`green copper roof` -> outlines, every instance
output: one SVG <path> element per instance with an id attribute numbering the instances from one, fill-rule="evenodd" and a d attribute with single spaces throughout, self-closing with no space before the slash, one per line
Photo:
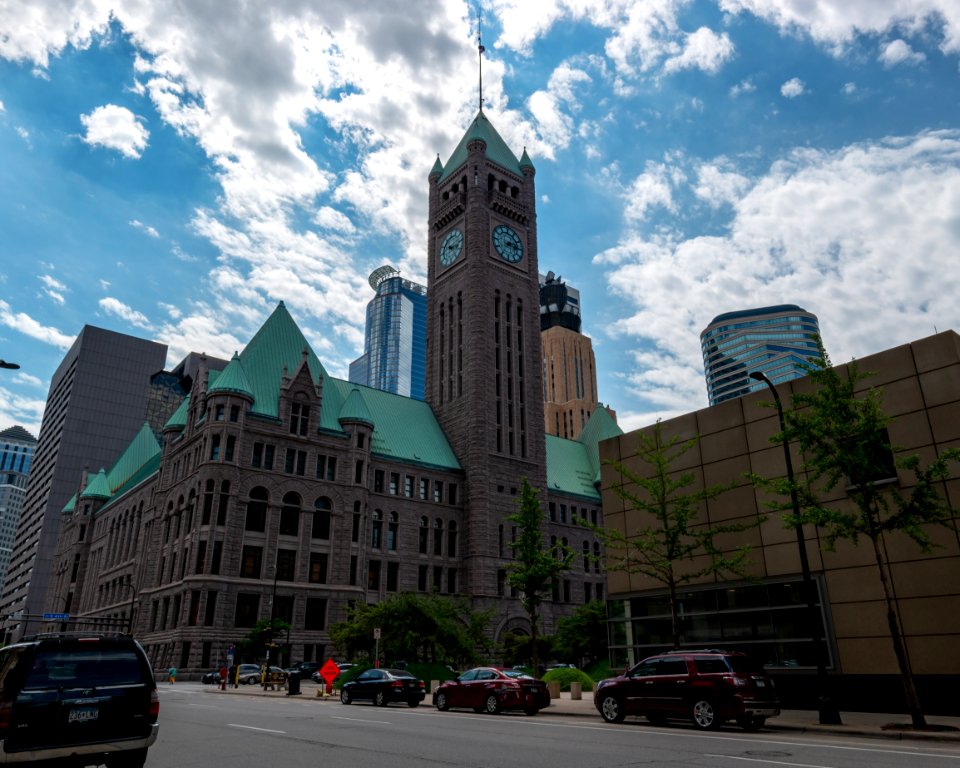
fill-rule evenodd
<path id="1" fill-rule="evenodd" d="M 164 430 L 171 428 L 178 428 L 182 429 L 186 427 L 189 408 L 190 397 L 188 394 L 167 421 L 164 426 Z"/>
<path id="2" fill-rule="evenodd" d="M 235 353 L 226 367 L 215 377 L 210 372 L 211 382 L 207 393 L 230 393 L 244 395 L 253 399 L 252 389 L 238 354 Z"/>
<path id="3" fill-rule="evenodd" d="M 430 172 L 429 176 L 440 175 L 443 173 L 443 166 L 440 160 L 439 154 L 438 154 L 435 162 Z"/>
<path id="4" fill-rule="evenodd" d="M 81 494 L 81 498 L 92 498 L 109 499 L 112 494 L 107 479 L 105 470 L 102 467 L 97 474 L 89 481 L 86 487 Z"/>
<path id="5" fill-rule="evenodd" d="M 444 469 L 459 470 L 461 467 L 430 406 L 426 402 L 331 378 L 328 383 L 339 392 L 339 396 L 344 402 L 355 389 L 369 411 L 369 418 L 374 426 L 371 441 L 372 453 L 400 461 L 428 465 Z M 325 388 L 322 412 L 326 410 L 326 402 L 329 390 Z"/>
<path id="6" fill-rule="evenodd" d="M 595 502 L 600 502 L 600 495 L 594 483 L 594 477 L 587 447 L 577 441 L 560 438 L 547 433 L 546 438 L 547 479 L 548 490 L 585 498 Z"/>
<path id="7" fill-rule="evenodd" d="M 160 466 L 162 455 L 159 453 L 149 459 L 146 463 L 135 471 L 120 487 L 116 488 L 112 497 L 101 509 L 101 511 L 108 508 L 114 504 L 119 502 L 127 492 L 131 490 L 158 471 Z"/>
<path id="8" fill-rule="evenodd" d="M 534 166 L 528 154 L 525 146 L 519 163 L 520 168 L 524 169 L 528 168 L 535 171 Z"/>
<path id="9" fill-rule="evenodd" d="M 472 141 L 479 139 L 485 142 L 487 158 L 506 170 L 522 176 L 522 170 L 519 162 L 516 157 L 481 110 L 473 121 L 446 164 L 440 182 L 449 177 L 461 167 L 466 161 L 468 156 L 467 145 Z"/>
<path id="10" fill-rule="evenodd" d="M 67 503 L 63 509 L 63 513 L 71 513 L 75 511 L 77 499 L 77 495 L 75 493 Z"/>
<path id="11" fill-rule="evenodd" d="M 138 433 L 106 475 L 111 492 L 114 492 L 123 485 L 145 464 L 151 459 L 161 454 L 161 449 L 148 423 L 144 423 Z"/>
<path id="12" fill-rule="evenodd" d="M 371 426 L 375 423 L 365 402 L 364 398 L 357 387 L 354 387 L 346 399 L 340 411 L 339 420 L 342 422 L 347 421 L 369 423 Z"/>
<path id="13" fill-rule="evenodd" d="M 265 416 L 277 418 L 280 387 L 285 368 L 288 376 L 292 376 L 300 369 L 306 351 L 306 361 L 314 382 L 324 381 L 329 377 L 282 301 L 239 355 L 239 360 L 246 375 L 254 401 L 251 411 Z M 339 430 L 336 420 L 336 410 L 328 425 Z"/>
<path id="14" fill-rule="evenodd" d="M 604 440 L 624 434 L 607 410 L 602 404 L 598 404 L 593 413 L 581 432 L 578 441 L 587 447 L 595 482 L 599 482 L 601 469 L 599 457 L 599 443 Z"/>

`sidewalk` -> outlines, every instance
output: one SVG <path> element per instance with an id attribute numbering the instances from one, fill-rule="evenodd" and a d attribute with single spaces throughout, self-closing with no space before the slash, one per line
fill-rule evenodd
<path id="1" fill-rule="evenodd" d="M 937 716 L 927 715 L 926 720 L 931 729 L 926 731 L 911 730 L 909 714 L 841 712 L 842 725 L 819 725 L 816 710 L 785 710 L 777 717 L 769 719 L 763 731 L 791 731 L 849 736 L 853 735 L 902 740 L 910 740 L 953 743 L 960 746 L 960 717 Z M 573 700 L 568 692 L 563 692 L 559 699 L 553 699 L 549 708 L 541 711 L 541 716 L 577 716 L 599 720 L 600 716 L 593 704 L 592 693 L 586 692 L 580 700 Z M 225 691 L 220 691 L 218 686 L 202 686 L 208 693 L 268 697 L 284 697 L 288 694 L 283 690 L 264 690 L 259 686 L 242 685 L 238 688 L 229 688 Z M 340 703 L 337 696 L 317 697 L 318 686 L 310 682 L 303 681 L 298 699 L 315 701 L 321 704 Z M 429 694 L 423 705 L 430 705 Z"/>

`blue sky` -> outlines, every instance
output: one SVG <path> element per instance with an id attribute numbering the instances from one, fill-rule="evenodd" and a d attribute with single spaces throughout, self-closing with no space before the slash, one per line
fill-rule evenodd
<path id="1" fill-rule="evenodd" d="M 626 429 L 707 405 L 698 334 L 717 313 L 792 302 L 818 314 L 826 347 L 838 363 L 960 325 L 960 5 L 954 0 L 484 0 L 483 12 L 485 112 L 518 156 L 525 146 L 537 169 L 540 264 L 581 290 L 585 331 L 595 342 L 601 400 L 615 407 Z M 476 4 L 446 0 L 383 2 L 280 0 L 270 3 L 53 0 L 0 4 L 0 357 L 20 363 L 21 371 L 0 371 L 0 429 L 19 423 L 37 434 L 51 374 L 84 323 L 166 342 L 171 366 L 191 350 L 226 357 L 245 344 L 278 301 L 284 300 L 331 374 L 346 378 L 348 363 L 361 353 L 368 274 L 385 263 L 425 282 L 427 175 L 438 152 L 445 162 L 477 110 Z"/>

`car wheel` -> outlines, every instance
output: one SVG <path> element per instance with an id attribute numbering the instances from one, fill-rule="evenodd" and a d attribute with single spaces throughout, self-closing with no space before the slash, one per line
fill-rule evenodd
<path id="1" fill-rule="evenodd" d="M 698 699 L 691 705 L 691 717 L 694 724 L 698 728 L 704 730 L 714 730 L 720 727 L 723 721 L 719 717 L 712 702 L 706 699 Z"/>
<path id="2" fill-rule="evenodd" d="M 494 694 L 490 694 L 485 698 L 484 711 L 489 714 L 497 714 L 500 710 L 500 703 L 498 697 Z"/>
<path id="3" fill-rule="evenodd" d="M 419 706 L 420 702 L 418 699 L 410 699 L 407 703 L 410 708 L 415 708 Z"/>
<path id="4" fill-rule="evenodd" d="M 601 699 L 600 706 L 600 713 L 604 720 L 611 723 L 622 723 L 625 717 L 625 712 L 622 703 L 616 696 L 610 694 L 605 696 Z"/>
<path id="5" fill-rule="evenodd" d="M 738 726 L 747 731 L 756 731 L 763 727 L 767 717 L 759 716 L 744 716 L 737 719 Z"/>
<path id="6" fill-rule="evenodd" d="M 125 751 L 117 754 L 112 757 L 107 764 L 111 768 L 143 768 L 147 757 L 147 748 Z"/>
<path id="7" fill-rule="evenodd" d="M 351 704 L 352 698 L 349 689 L 343 688 L 345 689 L 341 689 L 340 696 L 341 703 L 347 705 Z"/>
<path id="8" fill-rule="evenodd" d="M 259 676 L 253 675 L 249 676 L 246 680 L 247 685 L 254 685 L 258 683 L 259 681 Z"/>
<path id="9" fill-rule="evenodd" d="M 439 711 L 447 711 L 449 708 L 449 704 L 447 696 L 444 692 L 440 692 L 436 694 L 434 702 L 436 707 Z"/>
<path id="10" fill-rule="evenodd" d="M 379 691 L 375 693 L 374 702 L 376 706 L 382 707 L 386 706 L 388 702 L 386 695 L 383 691 Z"/>

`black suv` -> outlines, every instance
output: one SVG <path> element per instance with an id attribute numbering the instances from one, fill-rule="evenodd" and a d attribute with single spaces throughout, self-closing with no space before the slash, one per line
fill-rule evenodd
<path id="1" fill-rule="evenodd" d="M 711 649 L 672 651 L 645 659 L 622 674 L 599 682 L 594 695 L 595 706 L 606 721 L 619 724 L 628 715 L 644 716 L 653 723 L 660 723 L 669 718 L 690 718 L 696 727 L 706 730 L 718 728 L 726 719 L 734 719 L 743 729 L 756 730 L 763 726 L 767 718 L 780 714 L 779 703 L 775 696 L 773 683 L 761 666 L 745 654 Z"/>
<path id="2" fill-rule="evenodd" d="M 142 647 L 130 636 L 80 635 L 38 635 L 0 650 L 0 763 L 17 763 L 62 758 L 70 765 L 98 765 L 104 763 L 110 768 L 143 768 L 148 748 L 157 739 L 159 702 L 152 669 Z"/>

